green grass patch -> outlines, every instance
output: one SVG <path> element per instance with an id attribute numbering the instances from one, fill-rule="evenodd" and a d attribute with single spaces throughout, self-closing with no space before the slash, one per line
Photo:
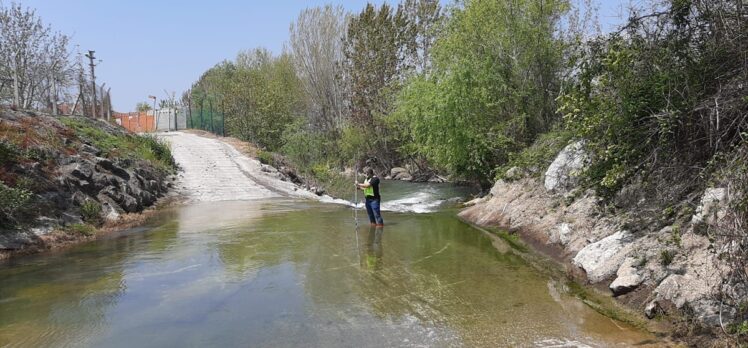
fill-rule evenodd
<path id="1" fill-rule="evenodd" d="M 149 162 L 158 168 L 168 172 L 173 172 L 176 166 L 169 147 L 166 143 L 150 135 L 133 135 L 129 134 L 117 135 L 112 134 L 105 131 L 91 121 L 82 120 L 73 118 L 62 118 L 61 121 L 67 126 L 75 130 L 76 134 L 81 140 L 89 142 L 94 146 L 100 149 L 106 157 L 113 158 L 126 158 L 134 160 L 144 160 Z"/>
<path id="2" fill-rule="evenodd" d="M 103 222 L 101 215 L 102 209 L 101 204 L 95 201 L 91 200 L 85 201 L 80 208 L 82 219 L 90 224 L 95 225 L 99 225 Z"/>
<path id="3" fill-rule="evenodd" d="M 89 224 L 83 223 L 77 223 L 75 224 L 71 224 L 65 227 L 65 232 L 72 234 L 77 234 L 85 236 L 91 236 L 95 235 L 96 231 L 95 227 Z"/>

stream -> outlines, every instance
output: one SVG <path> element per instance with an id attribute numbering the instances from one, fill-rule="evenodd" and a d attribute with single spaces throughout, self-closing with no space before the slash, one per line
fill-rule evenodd
<path id="1" fill-rule="evenodd" d="M 456 211 L 441 204 L 449 198 L 467 193 L 451 185 L 411 184 L 385 181 L 383 187 L 385 228 L 369 227 L 365 210 L 358 210 L 358 229 L 350 206 L 284 198 L 196 203 L 162 210 L 149 224 L 59 252 L 16 259 L 0 266 L 0 347 L 196 347 L 209 346 L 286 347 L 591 347 L 656 345 L 656 337 L 599 314 L 571 295 L 564 281 L 535 269 L 514 252 L 499 252 L 489 237 L 454 217 Z"/>

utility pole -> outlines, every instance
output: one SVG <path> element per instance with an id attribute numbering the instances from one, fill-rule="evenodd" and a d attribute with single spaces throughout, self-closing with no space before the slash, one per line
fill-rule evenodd
<path id="1" fill-rule="evenodd" d="M 95 57 L 94 55 L 95 51 L 89 49 L 89 53 L 85 55 L 90 61 L 90 65 L 92 84 L 92 95 L 93 99 L 92 106 L 92 117 L 97 118 L 96 105 L 96 95 L 95 72 L 95 66 L 94 61 Z"/>

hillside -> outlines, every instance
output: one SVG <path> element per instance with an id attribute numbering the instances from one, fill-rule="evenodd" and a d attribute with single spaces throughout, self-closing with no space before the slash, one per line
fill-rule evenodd
<path id="1" fill-rule="evenodd" d="M 133 135 L 119 127 L 103 121 L 82 117 L 54 117 L 45 114 L 0 109 L 0 250 L 6 254 L 30 248 L 47 248 L 51 238 L 63 235 L 67 238 L 86 238 L 95 234 L 97 228 L 119 223 L 127 213 L 138 213 L 153 205 L 168 192 L 171 185 L 169 175 L 174 173 L 176 168 L 168 147 L 153 137 Z"/>

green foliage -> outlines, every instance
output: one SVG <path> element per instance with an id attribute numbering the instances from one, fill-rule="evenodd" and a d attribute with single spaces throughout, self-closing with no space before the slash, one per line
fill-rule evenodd
<path id="1" fill-rule="evenodd" d="M 508 169 L 516 166 L 525 170 L 534 175 L 539 176 L 553 161 L 558 154 L 568 143 L 571 138 L 570 132 L 562 130 L 556 130 L 546 133 L 540 134 L 536 140 L 529 147 L 525 148 L 518 152 L 509 154 L 509 161 L 498 169 L 496 175 L 496 179 L 502 179 Z"/>
<path id="2" fill-rule="evenodd" d="M 745 107 L 739 104 L 741 60 L 746 48 L 745 32 L 735 29 L 743 26 L 736 21 L 744 21 L 731 2 L 720 0 L 711 2 L 672 1 L 664 11 L 639 18 L 632 18 L 624 30 L 591 40 L 579 58 L 573 58 L 579 62 L 577 76 L 559 99 L 559 110 L 563 115 L 566 126 L 576 138 L 586 138 L 596 159 L 585 174 L 590 184 L 596 187 L 603 197 L 612 197 L 632 176 L 655 168 L 661 159 L 678 160 L 691 167 L 704 167 L 711 157 L 740 141 L 738 133 L 748 125 L 744 119 Z M 719 131 L 714 128 L 717 117 L 721 125 Z"/>
<path id="3" fill-rule="evenodd" d="M 0 165 L 1 165 L 15 161 L 19 154 L 20 150 L 16 145 L 3 139 L 4 140 L 0 140 Z"/>
<path id="4" fill-rule="evenodd" d="M 661 251 L 660 256 L 660 262 L 663 266 L 667 266 L 671 264 L 674 259 L 676 255 L 674 251 L 667 249 L 665 249 Z"/>
<path id="5" fill-rule="evenodd" d="M 272 165 L 274 161 L 273 157 L 273 153 L 268 151 L 258 150 L 257 153 L 257 158 L 260 162 L 260 163 L 268 165 Z"/>
<path id="6" fill-rule="evenodd" d="M 101 150 L 105 156 L 112 158 L 126 158 L 134 160 L 144 160 L 165 171 L 171 172 L 176 168 L 176 164 L 173 158 L 168 144 L 150 135 L 136 135 L 126 134 L 116 135 L 106 131 L 92 121 L 73 118 L 61 118 L 61 121 L 67 126 L 75 130 L 78 137 L 85 141 L 90 143 Z"/>
<path id="7" fill-rule="evenodd" d="M 83 223 L 78 223 L 74 224 L 66 225 L 65 231 L 72 234 L 77 234 L 85 236 L 92 236 L 96 234 L 96 228 L 91 225 Z"/>
<path id="8" fill-rule="evenodd" d="M 555 119 L 555 105 L 553 91 L 558 88 L 557 74 L 561 66 L 563 46 L 553 35 L 558 18 L 568 9 L 567 1 L 519 1 L 477 0 L 466 2 L 464 8 L 455 8 L 442 36 L 438 38 L 433 50 L 433 70 L 431 75 L 413 78 L 398 96 L 397 109 L 393 116 L 393 122 L 400 123 L 413 144 L 406 145 L 402 151 L 423 154 L 437 166 L 452 173 L 485 182 L 492 178 L 493 169 L 507 162 L 510 154 L 517 152 L 532 142 L 537 134 L 548 129 Z"/>
<path id="9" fill-rule="evenodd" d="M 30 205 L 33 195 L 30 191 L 20 188 L 13 188 L 0 181 L 0 222 L 15 223 L 20 213 Z"/>
<path id="10" fill-rule="evenodd" d="M 205 113 L 220 109 L 225 116 L 226 129 L 227 133 L 275 152 L 282 147 L 284 131 L 300 117 L 303 106 L 303 92 L 290 56 L 286 53 L 274 58 L 268 50 L 256 49 L 251 51 L 239 53 L 235 62 L 224 62 L 206 71 L 193 86 L 191 92 L 193 107 L 192 118 L 193 127 L 197 127 L 195 120 L 201 112 Z M 212 119 L 202 119 L 201 128 L 215 131 L 217 121 Z"/>
<path id="11" fill-rule="evenodd" d="M 101 205 L 97 202 L 92 200 L 87 200 L 80 206 L 81 215 L 84 221 L 90 224 L 94 225 L 98 225 L 102 223 L 102 217 L 101 215 L 102 209 Z"/>

